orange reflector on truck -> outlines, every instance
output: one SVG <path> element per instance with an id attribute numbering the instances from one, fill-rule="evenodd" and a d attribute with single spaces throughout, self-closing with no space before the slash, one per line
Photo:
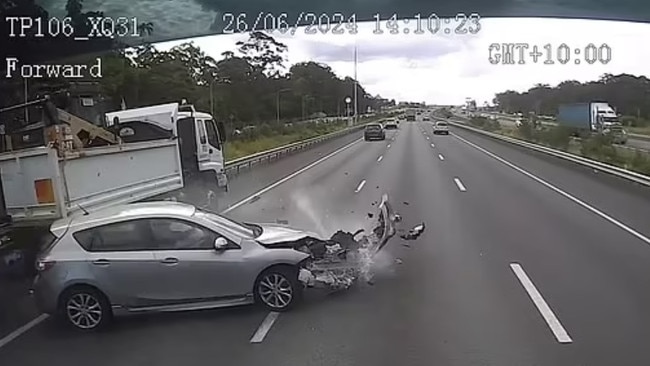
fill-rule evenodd
<path id="1" fill-rule="evenodd" d="M 55 198 L 52 181 L 51 179 L 41 179 L 34 181 L 34 185 L 38 203 L 40 204 L 51 203 L 55 203 Z"/>

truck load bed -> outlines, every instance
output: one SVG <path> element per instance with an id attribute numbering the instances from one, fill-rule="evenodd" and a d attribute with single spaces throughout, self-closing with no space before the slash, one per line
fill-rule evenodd
<path id="1" fill-rule="evenodd" d="M 184 183 L 177 140 L 156 140 L 150 141 L 91 148 L 78 152 L 67 152 L 60 158 L 56 149 L 49 147 L 39 147 L 0 154 L 0 171 L 7 212 L 15 224 L 36 224 L 40 222 L 47 222 L 79 213 L 122 203 L 129 203 L 153 197 L 182 188 Z"/>
<path id="2" fill-rule="evenodd" d="M 572 104 L 568 104 L 560 105 L 558 110 L 557 121 L 559 125 L 581 129 L 591 129 L 591 108 L 589 103 L 576 103 Z"/>

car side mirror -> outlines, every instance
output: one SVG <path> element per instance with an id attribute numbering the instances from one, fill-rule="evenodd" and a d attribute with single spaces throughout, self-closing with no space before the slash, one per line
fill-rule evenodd
<path id="1" fill-rule="evenodd" d="M 228 247 L 228 243 L 226 239 L 222 237 L 220 237 L 215 240 L 214 245 L 215 250 L 220 251 L 226 250 Z"/>

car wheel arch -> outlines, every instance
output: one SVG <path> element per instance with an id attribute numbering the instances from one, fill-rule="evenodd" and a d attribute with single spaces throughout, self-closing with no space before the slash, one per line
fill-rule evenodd
<path id="1" fill-rule="evenodd" d="M 68 293 L 74 290 L 79 289 L 88 289 L 97 292 L 101 296 L 103 296 L 104 300 L 110 305 L 110 300 L 107 294 L 96 286 L 91 284 L 82 282 L 77 282 L 79 283 L 74 283 L 66 286 L 64 290 L 60 292 L 57 299 L 57 303 L 58 307 L 61 307 L 63 301 Z"/>

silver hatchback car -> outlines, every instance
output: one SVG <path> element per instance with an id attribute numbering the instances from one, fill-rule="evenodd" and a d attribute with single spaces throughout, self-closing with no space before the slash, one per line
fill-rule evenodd
<path id="1" fill-rule="evenodd" d="M 329 239 L 320 239 L 317 234 L 283 225 L 239 223 L 225 217 L 186 204 L 168 201 L 140 203 L 112 207 L 84 215 L 60 220 L 51 225 L 46 242 L 36 261 L 38 273 L 33 283 L 32 292 L 40 311 L 55 315 L 79 330 L 95 330 L 109 323 L 113 315 L 131 314 L 154 311 L 178 311 L 208 309 L 258 303 L 273 311 L 288 311 L 300 298 L 304 288 L 344 289 L 368 274 L 366 265 L 396 232 L 393 224 L 400 216 L 393 213 L 385 194 L 378 206 L 377 223 L 371 232 L 365 234 L 363 229 L 354 234 L 338 231 Z"/>
<path id="2" fill-rule="evenodd" d="M 33 284 L 32 293 L 41 312 L 57 315 L 77 329 L 92 330 L 107 324 L 113 315 L 153 311 L 175 311 L 205 309 L 247 304 L 258 302 L 275 312 L 289 309 L 300 296 L 302 286 L 298 280 L 299 264 L 310 255 L 288 247 L 268 248 L 264 244 L 288 241 L 315 234 L 278 225 L 241 224 L 219 215 L 198 209 L 191 205 L 166 201 L 123 205 L 56 222 L 50 227 L 50 239 L 41 252 L 36 263 L 38 274 Z"/>

